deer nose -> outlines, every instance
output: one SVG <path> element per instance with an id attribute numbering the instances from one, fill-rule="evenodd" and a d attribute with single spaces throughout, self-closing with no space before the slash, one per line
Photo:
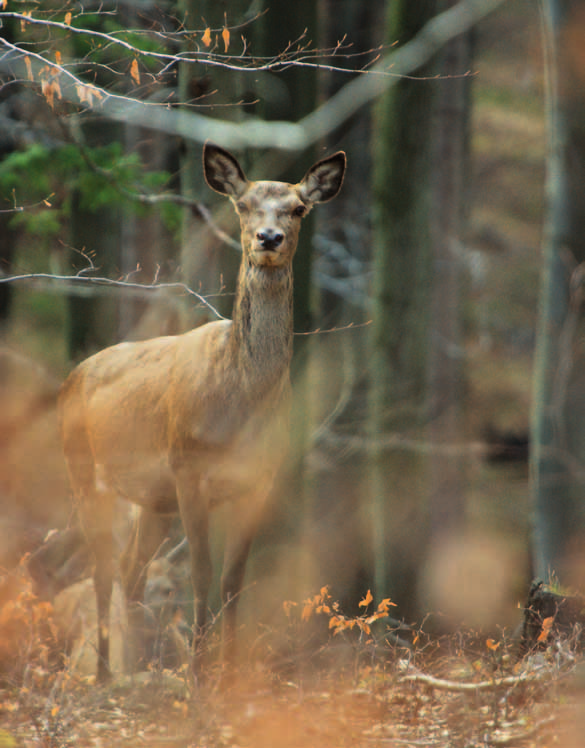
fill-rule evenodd
<path id="1" fill-rule="evenodd" d="M 257 238 L 264 250 L 275 250 L 282 242 L 284 238 L 283 234 L 272 229 L 264 229 L 256 233 Z"/>

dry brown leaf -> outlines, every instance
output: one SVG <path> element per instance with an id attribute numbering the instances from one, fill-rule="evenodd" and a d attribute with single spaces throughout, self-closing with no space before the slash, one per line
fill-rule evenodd
<path id="1" fill-rule="evenodd" d="M 132 62 L 130 70 L 130 74 L 136 85 L 140 85 L 140 74 L 139 69 L 138 62 L 135 58 Z"/>
<path id="2" fill-rule="evenodd" d="M 25 55 L 24 60 L 25 65 L 27 70 L 27 74 L 28 80 L 33 81 L 33 78 L 32 67 L 30 59 L 28 55 Z"/>
<path id="3" fill-rule="evenodd" d="M 224 52 L 227 53 L 229 47 L 230 39 L 230 32 L 228 28 L 224 27 L 222 31 L 222 37 L 224 44 Z"/>
<path id="4" fill-rule="evenodd" d="M 359 603 L 359 607 L 366 607 L 371 603 L 373 599 L 373 595 L 369 589 L 364 599 L 362 599 Z"/>

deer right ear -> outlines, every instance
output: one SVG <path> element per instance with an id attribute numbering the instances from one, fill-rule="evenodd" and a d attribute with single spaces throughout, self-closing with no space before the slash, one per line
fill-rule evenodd
<path id="1" fill-rule="evenodd" d="M 342 187 L 346 166 L 346 155 L 342 150 L 320 161 L 311 167 L 299 185 L 301 190 L 301 198 L 312 204 L 326 202 L 334 198 Z"/>
<path id="2" fill-rule="evenodd" d="M 205 179 L 210 188 L 215 191 L 235 199 L 241 196 L 247 187 L 248 181 L 237 160 L 227 151 L 211 143 L 205 143 L 203 150 L 203 167 Z"/>

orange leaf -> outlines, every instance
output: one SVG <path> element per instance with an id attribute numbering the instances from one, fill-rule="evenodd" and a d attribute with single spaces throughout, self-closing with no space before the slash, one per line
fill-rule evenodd
<path id="1" fill-rule="evenodd" d="M 227 53 L 229 47 L 230 37 L 230 32 L 228 28 L 224 27 L 222 31 L 222 37 L 224 44 L 224 52 Z"/>
<path id="2" fill-rule="evenodd" d="M 207 47 L 209 47 L 211 43 L 211 34 L 210 29 L 211 28 L 207 27 L 204 33 L 202 38 L 203 44 Z"/>
<path id="3" fill-rule="evenodd" d="M 51 108 L 54 108 L 54 101 L 55 97 L 61 98 L 61 92 L 60 87 L 58 81 L 54 79 L 48 80 L 43 79 L 41 82 L 41 91 Z"/>
<path id="4" fill-rule="evenodd" d="M 293 601 L 284 601 L 283 603 L 283 607 L 284 611 L 288 618 L 289 616 L 290 618 L 291 609 L 297 605 L 297 603 Z"/>
<path id="5" fill-rule="evenodd" d="M 303 621 L 307 621 L 310 619 L 312 612 L 313 608 L 311 604 L 305 604 L 305 605 L 302 612 L 301 619 Z"/>
<path id="6" fill-rule="evenodd" d="M 26 21 L 25 21 L 21 19 L 20 25 L 21 29 L 21 32 L 24 33 L 26 28 Z M 32 15 L 32 11 L 24 11 L 22 15 L 27 17 L 31 17 Z"/>
<path id="7" fill-rule="evenodd" d="M 59 50 L 56 50 L 55 53 L 55 58 L 58 65 L 61 65 L 61 61 L 62 59 L 61 54 Z"/>
<path id="8" fill-rule="evenodd" d="M 372 593 L 371 595 L 371 590 L 368 590 L 367 594 L 363 600 L 359 602 L 359 607 L 366 607 L 372 602 L 373 598 Z"/>
<path id="9" fill-rule="evenodd" d="M 495 642 L 495 640 L 488 638 L 486 641 L 486 645 L 489 650 L 495 651 L 499 648 L 500 644 L 500 642 Z"/>
<path id="10" fill-rule="evenodd" d="M 136 84 L 136 85 L 140 85 L 140 74 L 137 60 L 135 59 L 131 63 L 130 73 L 132 78 Z"/>
<path id="11" fill-rule="evenodd" d="M 89 85 L 77 85 L 76 90 L 81 104 L 86 103 L 89 107 L 93 106 L 93 98 L 101 99 L 103 96 L 102 92 L 99 89 Z"/>
<path id="12" fill-rule="evenodd" d="M 25 55 L 24 60 L 27 71 L 27 76 L 30 81 L 34 80 L 33 79 L 33 76 L 31 63 L 29 57 Z"/>
<path id="13" fill-rule="evenodd" d="M 396 607 L 396 603 L 392 602 L 390 598 L 385 598 L 379 603 L 378 608 L 378 613 L 388 614 L 388 610 L 390 606 Z"/>
<path id="14" fill-rule="evenodd" d="M 554 620 L 554 617 L 548 617 L 543 620 L 542 624 L 542 628 L 540 633 L 537 639 L 537 642 L 541 642 L 546 641 L 551 631 Z"/>
<path id="15" fill-rule="evenodd" d="M 72 14 L 71 12 L 67 12 L 64 20 L 65 25 L 70 25 L 71 23 L 72 18 Z"/>

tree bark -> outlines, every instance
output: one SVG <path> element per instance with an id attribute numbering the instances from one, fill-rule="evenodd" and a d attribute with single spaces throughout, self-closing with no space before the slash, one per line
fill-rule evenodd
<path id="1" fill-rule="evenodd" d="M 567 333 L 571 318 L 570 295 L 571 264 L 568 248 L 578 250 L 579 244 L 568 217 L 574 195 L 569 196 L 567 161 L 572 152 L 568 149 L 566 108 L 559 91 L 561 72 L 560 43 L 566 4 L 553 0 L 543 3 L 543 41 L 547 54 L 545 60 L 548 142 L 546 185 L 547 211 L 545 221 L 544 260 L 534 368 L 533 405 L 531 433 L 531 472 L 535 517 L 533 540 L 534 573 L 540 578 L 548 579 L 553 572 L 564 576 L 568 544 L 579 528 L 577 505 L 571 494 L 571 474 L 569 463 L 570 436 L 567 431 L 567 413 L 572 404 L 567 399 L 567 372 L 572 363 L 572 341 L 567 341 Z"/>
<path id="2" fill-rule="evenodd" d="M 379 102 L 374 133 L 373 194 L 374 247 L 372 293 L 372 326 L 370 340 L 369 435 L 375 445 L 371 452 L 370 487 L 376 594 L 380 597 L 390 594 L 408 618 L 416 609 L 416 581 L 426 534 L 425 479 L 425 457 L 410 448 L 387 450 L 383 447 L 384 436 L 395 433 L 407 439 L 419 439 L 424 424 L 427 384 L 430 269 L 432 265 L 430 226 L 432 149 L 432 116 L 436 86 L 428 77 L 436 70 L 431 63 L 416 72 L 420 79 L 401 79 Z M 438 10 L 434 0 L 414 4 L 406 0 L 389 2 L 385 43 L 407 43 Z"/>
<path id="3" fill-rule="evenodd" d="M 452 534 L 461 528 L 465 512 L 462 479 L 466 464 L 460 452 L 454 451 L 447 455 L 440 449 L 442 445 L 461 445 L 463 438 L 462 413 L 462 382 L 461 283 L 465 185 L 468 172 L 470 99 L 470 78 L 463 75 L 471 69 L 472 51 L 471 33 L 467 32 L 449 42 L 439 56 L 437 65 L 442 77 L 437 83 L 435 145 L 432 188 L 433 192 L 432 232 L 433 255 L 433 277 L 431 289 L 431 313 L 428 368 L 429 372 L 428 410 L 430 451 L 429 458 L 430 523 L 433 542 L 439 542 L 443 536 Z M 441 5 L 453 6 L 453 0 L 448 0 Z"/>

